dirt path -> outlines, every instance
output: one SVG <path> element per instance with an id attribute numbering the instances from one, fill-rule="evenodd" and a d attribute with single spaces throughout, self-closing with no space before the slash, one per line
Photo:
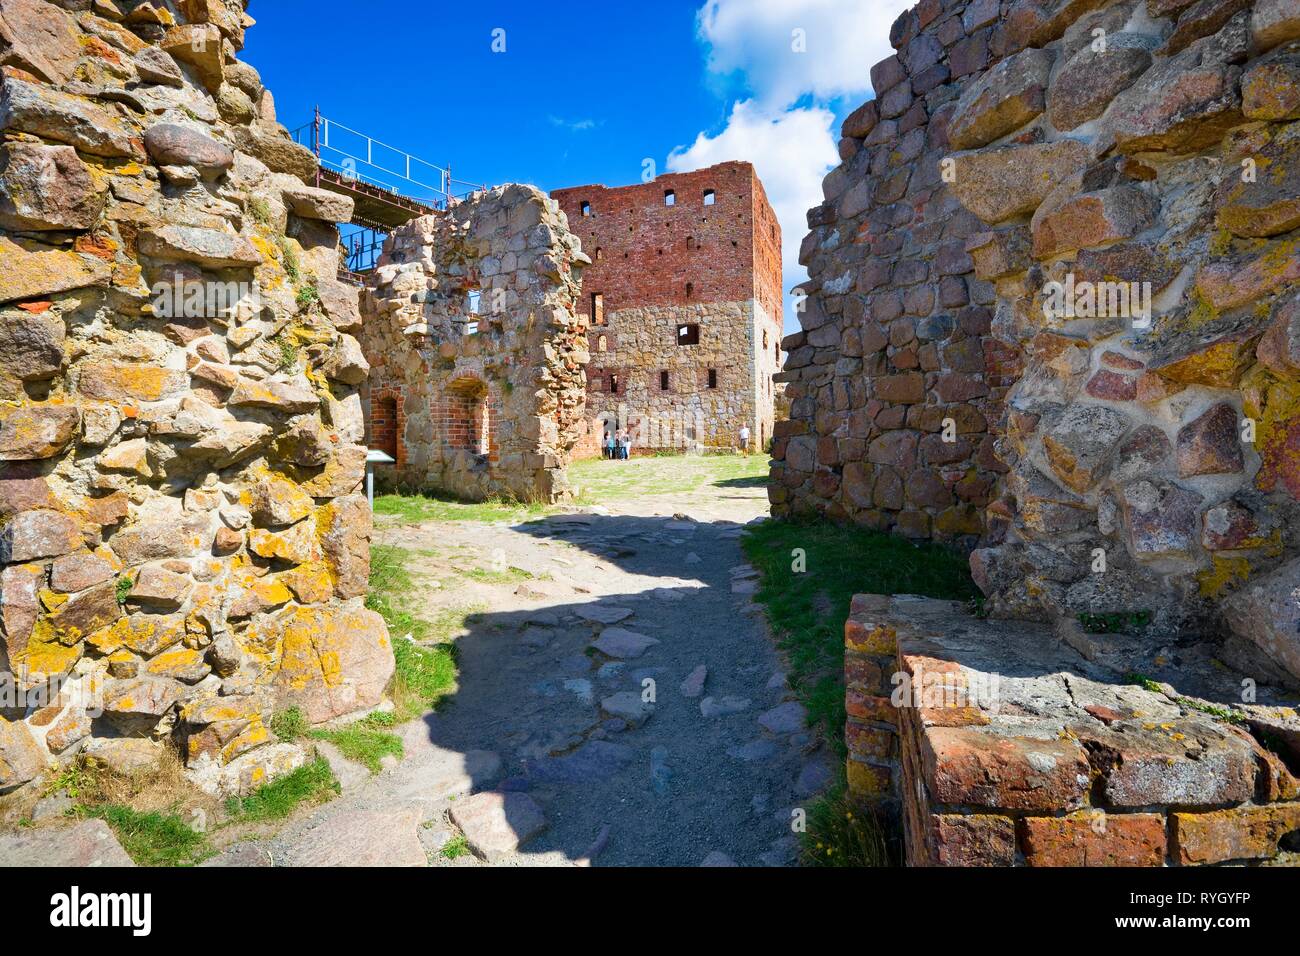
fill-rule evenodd
<path id="1" fill-rule="evenodd" d="M 476 606 L 458 639 L 460 676 L 458 690 L 436 712 L 400 728 L 407 757 L 375 777 L 338 761 L 345 795 L 283 830 L 267 849 L 278 863 L 332 863 L 367 852 L 392 863 L 559 865 L 592 859 L 596 865 L 789 864 L 794 858 L 790 811 L 823 785 L 832 773 L 828 754 L 803 727 L 802 710 L 790 698 L 761 615 L 748 596 L 754 585 L 738 544 L 742 525 L 765 512 L 764 492 L 755 482 L 737 481 L 680 494 L 668 493 L 613 499 L 604 507 L 516 524 L 455 521 L 381 527 L 376 542 L 409 549 L 419 591 L 415 610 L 431 621 Z M 462 832 L 476 851 L 449 862 L 439 849 Z M 655 464 L 611 464 L 630 478 L 655 475 Z"/>

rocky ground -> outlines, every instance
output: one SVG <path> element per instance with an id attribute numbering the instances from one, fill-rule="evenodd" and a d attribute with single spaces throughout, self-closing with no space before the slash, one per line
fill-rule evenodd
<path id="1" fill-rule="evenodd" d="M 523 522 L 437 521 L 411 525 L 381 522 L 376 542 L 408 549 L 420 591 L 413 609 L 430 621 L 467 607 L 475 609 L 458 639 L 460 676 L 457 692 L 435 712 L 399 728 L 407 756 L 376 776 L 331 754 L 344 795 L 285 826 L 274 839 L 230 848 L 212 863 L 443 865 L 700 865 L 788 865 L 796 859 L 790 812 L 823 786 L 833 773 L 832 756 L 805 730 L 802 706 L 792 701 L 762 616 L 751 600 L 755 573 L 744 563 L 739 544 L 742 527 L 764 513 L 763 487 L 750 478 L 680 484 L 688 490 L 670 491 L 661 476 L 673 463 L 650 459 L 602 466 L 622 469 L 604 505 Z M 463 834 L 472 851 L 449 861 L 442 847 Z M 629 489 L 649 487 L 656 494 L 622 497 Z"/>

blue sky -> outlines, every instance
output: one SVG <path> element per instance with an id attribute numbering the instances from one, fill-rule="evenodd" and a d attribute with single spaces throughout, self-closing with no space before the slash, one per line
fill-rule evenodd
<path id="1" fill-rule="evenodd" d="M 291 128 L 309 121 L 317 103 L 329 118 L 436 164 L 450 164 L 457 179 L 487 183 L 527 181 L 547 190 L 593 182 L 617 186 L 639 181 L 648 159 L 659 172 L 689 169 L 731 159 L 754 161 L 783 226 L 787 290 L 805 276 L 794 261 L 806 228 L 804 211 L 821 200 L 820 180 L 834 164 L 839 121 L 869 95 L 869 67 L 889 53 L 888 25 L 911 0 L 662 0 L 651 3 L 575 0 L 561 5 L 533 3 L 434 3 L 391 0 L 253 0 L 248 11 L 256 19 L 241 57 L 257 68 L 276 99 L 278 119 Z M 787 304 L 786 328 L 798 328 Z"/>

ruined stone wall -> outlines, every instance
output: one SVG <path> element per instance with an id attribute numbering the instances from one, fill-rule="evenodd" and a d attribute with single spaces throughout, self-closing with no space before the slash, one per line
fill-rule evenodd
<path id="1" fill-rule="evenodd" d="M 372 444 L 388 448 L 398 463 L 379 468 L 384 482 L 420 489 L 437 489 L 477 500 L 499 495 L 552 503 L 570 495 L 565 469 L 583 425 L 587 352 L 585 317 L 574 313 L 580 272 L 587 259 L 554 202 L 532 186 L 508 185 L 475 195 L 444 213 L 411 221 L 390 235 L 364 295 L 361 345 L 371 367 L 367 398 Z"/>
<path id="2" fill-rule="evenodd" d="M 385 623 L 363 605 L 368 580 L 370 515 L 362 489 L 365 451 L 358 386 L 367 370 L 352 331 L 360 324 L 356 290 L 336 283 L 337 222 L 350 214 L 350 201 L 304 185 L 316 162 L 275 123 L 272 100 L 253 69 L 235 59 L 249 21 L 239 0 L 183 0 L 179 3 L 0 0 L 0 534 L 0 791 L 22 785 L 55 761 L 83 752 L 117 768 L 150 766 L 167 737 L 179 745 L 196 780 L 213 791 L 241 792 L 302 761 L 303 754 L 268 731 L 271 711 L 293 704 L 314 723 L 378 704 L 394 667 Z"/>
<path id="3" fill-rule="evenodd" d="M 932 537 L 972 546 L 984 529 L 983 512 L 1002 467 L 995 454 L 993 433 L 1005 395 L 1018 370 L 1017 357 L 990 338 L 994 287 L 974 275 L 965 241 L 982 227 L 943 184 L 940 163 L 949 151 L 945 131 L 962 86 L 989 61 L 989 41 L 1000 12 L 998 3 L 934 3 L 901 17 L 890 36 L 898 52 L 870 70 L 877 95 L 845 120 L 840 147 L 842 162 L 824 181 L 825 202 L 811 211 L 799 260 L 810 270 L 800 330 L 783 343 L 789 353 L 780 376 L 791 404 L 790 420 L 779 424 L 769 491 L 774 516 L 813 513 L 918 538 Z"/>
<path id="4" fill-rule="evenodd" d="M 582 186 L 553 192 L 593 263 L 583 271 L 580 309 L 590 318 L 592 362 L 588 370 L 587 429 L 578 449 L 586 456 L 599 454 L 599 442 L 608 428 L 630 427 L 635 432 L 633 450 L 733 448 L 742 421 L 749 424 L 752 442 L 761 443 L 773 434 L 773 375 L 779 367 L 782 305 L 779 226 L 751 164 L 732 161 L 694 172 L 663 175 L 648 183 L 624 187 Z M 698 326 L 698 344 L 681 344 L 680 326 Z"/>
<path id="5" fill-rule="evenodd" d="M 827 201 L 809 214 L 810 302 L 785 369 L 793 404 L 771 477 L 774 514 L 808 510 L 944 540 L 984 531 L 972 566 L 995 614 L 1046 617 L 1149 611 L 1155 633 L 1212 627 L 1216 606 L 1249 579 L 1237 618 L 1267 619 L 1298 567 L 1268 576 L 1297 550 L 1297 314 L 1297 80 L 1300 13 L 1293 2 L 1158 0 L 928 0 L 900 17 L 891 36 L 898 53 L 871 70 L 878 96 L 845 121 L 842 165 L 826 178 Z M 1150 291 L 1150 311 L 1123 305 L 1130 292 Z M 1257 643 L 1275 642 L 1261 623 L 1249 637 Z M 954 423 L 957 442 L 944 442 L 944 417 Z"/>
<path id="6" fill-rule="evenodd" d="M 1212 4 L 1150 1 L 1076 5 L 1050 23 L 1011 12 L 996 49 L 1004 58 L 964 90 L 947 128 L 954 159 L 952 189 L 991 229 L 968 242 L 979 274 L 997 283 L 996 335 L 1025 352 L 1027 369 L 1011 393 L 999 451 L 1011 470 L 991 513 L 991 539 L 971 564 L 996 613 L 1023 616 L 1150 611 L 1157 634 L 1210 628 L 1216 606 L 1247 581 L 1258 581 L 1298 551 L 1298 529 L 1296 292 L 1300 260 L 1295 247 L 1300 180 L 1300 112 L 1296 103 L 1300 8 L 1271 0 Z M 1123 309 L 1123 291 L 1144 307 Z M 1296 565 L 1283 573 L 1296 584 Z"/>

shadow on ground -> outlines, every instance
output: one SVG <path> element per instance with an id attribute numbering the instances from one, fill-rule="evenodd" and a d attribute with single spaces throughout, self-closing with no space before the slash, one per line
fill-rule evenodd
<path id="1" fill-rule="evenodd" d="M 832 756 L 804 726 L 801 708 L 790 702 L 777 656 L 749 596 L 750 582 L 732 576 L 742 561 L 738 523 L 699 523 L 668 518 L 561 514 L 521 524 L 514 529 L 537 538 L 567 541 L 614 564 L 617 581 L 564 580 L 553 585 L 561 600 L 538 593 L 531 609 L 473 614 L 457 644 L 460 675 L 457 692 L 423 720 L 429 744 L 463 754 L 475 791 L 506 792 L 505 817 L 514 838 L 525 840 L 519 856 L 595 857 L 595 865 L 698 865 L 711 854 L 723 854 L 743 865 L 788 865 L 795 857 L 790 811 L 830 781 L 834 770 Z M 685 696 L 681 684 L 702 665 L 708 674 L 699 696 Z M 573 588 L 602 591 L 602 585 L 621 586 L 616 594 L 574 595 Z M 541 813 L 548 825 L 534 836 Z"/>

